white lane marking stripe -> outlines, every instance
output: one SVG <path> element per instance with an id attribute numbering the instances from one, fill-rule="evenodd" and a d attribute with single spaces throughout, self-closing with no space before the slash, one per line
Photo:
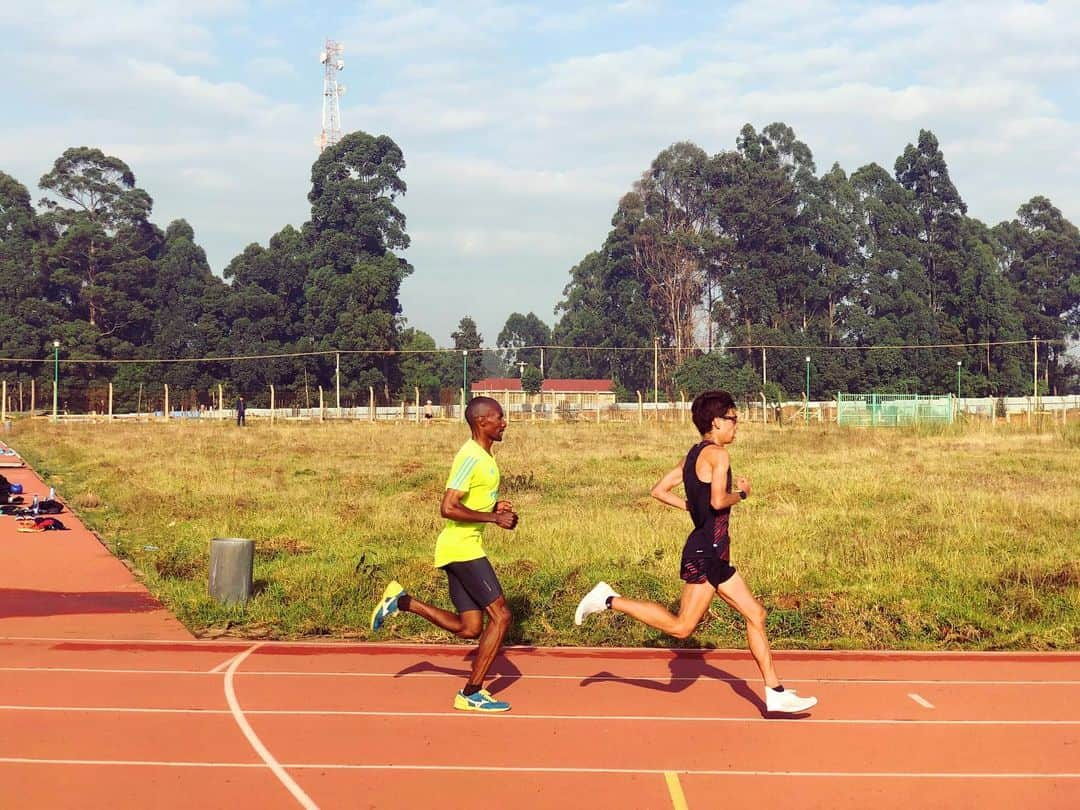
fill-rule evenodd
<path id="1" fill-rule="evenodd" d="M 765 776 L 788 777 L 859 778 L 994 779 L 1080 779 L 1080 772 L 881 772 L 732 770 L 697 770 L 679 769 L 680 774 L 695 776 Z M 289 763 L 283 766 L 295 770 L 419 771 L 454 772 L 605 774 L 626 775 L 649 774 L 663 775 L 666 771 L 659 769 L 585 768 L 528 766 L 510 767 L 471 765 L 347 764 Z M 0 764 L 29 764 L 62 765 L 219 768 L 264 768 L 263 764 L 189 761 L 49 759 L 11 757 L 0 757 Z"/>
<path id="2" fill-rule="evenodd" d="M 908 695 L 913 701 L 927 709 L 935 709 L 934 705 L 927 700 L 916 693 L 909 693 Z"/>
<path id="3" fill-rule="evenodd" d="M 783 720 L 757 717 L 713 716 L 624 715 L 580 715 L 501 713 L 492 717 L 504 721 L 536 720 L 545 721 L 594 721 L 724 723 L 775 723 Z M 1003 726 L 1079 726 L 1080 720 L 1000 719 L 983 720 L 973 719 L 882 719 L 860 718 L 851 719 L 829 718 L 825 719 L 806 718 L 793 721 L 801 725 L 912 725 Z M 467 720 L 472 716 L 461 712 L 390 711 L 282 709 L 246 709 L 244 715 L 317 717 L 428 718 L 452 720 Z M 213 715 L 231 714 L 231 710 L 188 708 L 0 705 L 0 711 L 30 711 L 76 713 L 125 713 Z"/>
<path id="4" fill-rule="evenodd" d="M 1049 685 L 1078 686 L 1080 680 L 992 680 L 970 679 L 954 680 L 930 679 L 816 678 L 784 678 L 785 683 L 860 685 L 937 685 L 1016 686 Z M 693 681 L 724 683 L 742 683 L 755 681 L 757 676 L 738 677 L 690 676 L 665 676 L 657 674 L 611 676 L 495 673 L 489 673 L 490 679 L 507 678 L 530 680 L 586 680 L 616 683 L 629 680 L 647 680 L 662 683 Z M 311 671 L 245 670 L 244 676 L 275 677 L 410 678 L 460 678 L 456 674 L 438 672 L 409 673 L 405 675 L 388 672 Z M 218 674 L 202 670 L 53 667 L 0 667 L 0 672 L 45 672 L 174 675 L 203 675 Z"/>
<path id="5" fill-rule="evenodd" d="M 1068 651 L 1011 651 L 1005 652 L 925 650 L 916 652 L 899 650 L 876 650 L 871 653 L 864 651 L 851 651 L 850 657 L 858 657 L 864 661 L 890 657 L 911 659 L 927 657 L 967 658 L 991 661 L 1003 658 L 1034 660 L 1077 660 L 1079 653 Z M 131 639 L 109 638 L 0 636 L 0 641 L 65 642 L 72 644 L 103 644 L 186 645 L 197 651 L 210 645 L 223 646 L 234 645 L 239 651 L 248 642 L 242 638 L 228 637 L 196 639 Z M 261 646 L 268 649 L 279 647 L 297 647 L 336 650 L 392 650 L 406 652 L 421 650 L 432 650 L 444 653 L 449 649 L 448 645 L 435 643 L 332 641 L 299 641 L 276 640 L 261 642 Z M 675 648 L 609 647 L 542 647 L 544 657 L 558 656 L 561 651 L 580 657 L 582 653 L 597 653 L 601 657 L 627 652 L 649 657 L 648 652 L 675 652 Z M 772 650 L 773 657 L 789 660 L 825 660 L 840 661 L 849 656 L 842 651 L 816 650 Z M 742 661 L 753 663 L 746 651 L 691 648 L 685 649 L 679 648 L 679 652 L 708 653 L 709 660 Z M 526 646 L 505 646 L 503 651 L 527 657 L 538 648 Z"/>
<path id="6" fill-rule="evenodd" d="M 318 806 L 300 787 L 277 761 L 255 733 L 245 717 L 236 697 L 233 683 L 235 674 L 241 663 L 261 645 L 255 644 L 246 651 L 233 658 L 225 673 L 224 686 L 226 700 L 237 724 L 255 751 L 305 810 L 318 810 Z"/>

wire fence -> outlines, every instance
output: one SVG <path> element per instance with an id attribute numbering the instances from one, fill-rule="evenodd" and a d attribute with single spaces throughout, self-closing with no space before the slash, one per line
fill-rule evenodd
<path id="1" fill-rule="evenodd" d="M 58 346 L 48 358 L 0 357 L 0 416 L 19 414 L 77 417 L 148 418 L 225 418 L 242 394 L 254 408 L 247 411 L 256 419 L 263 413 L 294 419 L 424 419 L 428 399 L 436 411 L 430 418 L 444 418 L 460 409 L 466 388 L 460 385 L 476 378 L 483 356 L 498 357 L 503 374 L 519 371 L 505 361 L 509 354 L 530 352 L 541 368 L 560 353 L 628 354 L 652 360 L 652 385 L 639 392 L 613 389 L 608 398 L 590 400 L 591 393 L 560 396 L 503 397 L 512 417 L 534 420 L 582 419 L 587 412 L 597 421 L 637 418 L 633 411 L 679 414 L 687 396 L 672 369 L 676 355 L 702 350 L 666 346 L 657 341 L 648 346 L 620 347 L 543 345 L 468 349 L 382 350 L 350 349 L 190 358 L 110 359 L 63 357 Z M 1029 340 L 868 346 L 752 344 L 724 346 L 715 352 L 740 352 L 755 361 L 758 380 L 744 385 L 745 411 L 774 411 L 778 420 L 794 405 L 756 401 L 780 372 L 801 383 L 805 364 L 804 402 L 811 399 L 811 371 L 813 366 L 816 388 L 833 383 L 826 358 L 855 350 L 867 357 L 887 358 L 905 354 L 936 356 L 938 380 L 945 364 L 950 376 L 955 368 L 955 399 L 973 392 L 976 373 L 951 356 L 962 351 L 1018 350 L 1030 346 L 1030 403 L 1005 407 L 984 396 L 977 413 L 1039 412 L 1047 408 L 1049 388 L 1048 348 L 1063 358 L 1064 341 Z M 363 374 L 350 374 L 341 358 L 362 357 L 403 360 L 441 357 L 444 378 L 453 355 L 462 356 L 458 386 L 427 383 L 424 388 L 405 384 L 392 391 L 384 384 L 367 384 Z M 940 384 L 926 388 L 898 371 L 893 384 L 874 388 L 880 394 L 943 394 Z M 199 375 L 171 372 L 182 381 L 169 383 L 169 369 L 191 368 L 194 363 L 202 370 Z M 881 376 L 889 380 L 887 360 L 873 360 Z M 817 413 L 833 413 L 829 406 L 818 405 Z"/>
<path id="2" fill-rule="evenodd" d="M 767 425 L 815 425 L 826 423 L 857 427 L 878 427 L 963 421 L 1080 424 L 1080 395 L 959 398 L 952 394 L 916 396 L 838 394 L 835 400 L 769 402 L 765 397 L 737 402 L 740 420 Z M 598 424 L 602 423 L 691 422 L 689 397 L 669 402 L 647 402 L 640 393 L 637 401 L 622 402 L 587 396 L 535 395 L 535 401 L 513 402 L 501 392 L 481 392 L 499 401 L 510 422 Z M 376 404 L 309 407 L 276 404 L 272 407 L 246 407 L 244 423 L 308 423 L 325 422 L 424 423 L 464 419 L 460 390 L 457 404 L 446 405 L 413 401 L 390 406 Z M 3 427 L 9 430 L 13 418 L 51 419 L 61 422 L 150 422 L 179 421 L 213 423 L 240 421 L 234 403 L 188 408 L 182 404 L 154 409 L 152 401 L 145 410 L 124 412 L 103 410 L 75 411 L 65 409 L 28 411 L 0 408 Z"/>

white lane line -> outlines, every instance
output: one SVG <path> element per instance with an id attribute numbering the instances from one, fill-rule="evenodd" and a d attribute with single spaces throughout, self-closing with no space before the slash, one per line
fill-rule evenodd
<path id="1" fill-rule="evenodd" d="M 318 806 L 299 786 L 278 762 L 256 734 L 245 717 L 236 697 L 233 683 L 235 674 L 241 663 L 261 645 L 256 643 L 246 651 L 233 658 L 225 673 L 224 686 L 226 700 L 237 724 L 255 751 L 305 810 L 318 810 Z"/>
<path id="2" fill-rule="evenodd" d="M 1080 680 L 998 680 L 964 679 L 959 680 L 923 679 L 822 678 L 784 678 L 785 682 L 805 684 L 870 685 L 926 685 L 1017 686 L 1047 685 L 1080 686 Z M 590 681 L 596 682 L 649 681 L 659 683 L 694 681 L 725 683 L 755 683 L 759 676 L 736 677 L 694 676 L 666 676 L 658 674 L 598 676 L 580 674 L 568 675 L 500 673 L 489 673 L 489 679 L 508 678 L 527 680 Z M 460 678 L 457 674 L 438 672 L 422 672 L 401 674 L 385 672 L 256 670 L 245 670 L 244 677 L 329 677 L 352 678 Z M 217 673 L 198 670 L 60 667 L 0 667 L 0 672 L 36 672 L 134 674 L 157 675 L 212 675 Z M 468 674 L 463 670 L 461 676 Z"/>
<path id="3" fill-rule="evenodd" d="M 160 707 L 119 707 L 97 706 L 38 706 L 16 705 L 0 705 L 0 711 L 31 711 L 73 713 L 102 713 L 137 714 L 141 713 L 152 714 L 180 714 L 203 715 L 232 715 L 231 709 L 176 708 Z"/>
<path id="4" fill-rule="evenodd" d="M 119 668 L 69 667 L 0 667 L 0 672 L 62 673 L 77 674 L 90 674 L 94 673 L 115 674 L 177 675 L 205 675 L 221 674 L 209 672 L 203 669 L 194 670 L 178 669 L 141 669 Z"/>
<path id="5" fill-rule="evenodd" d="M 917 693 L 909 693 L 908 697 L 921 706 L 927 709 L 935 709 L 934 705 Z"/>
<path id="6" fill-rule="evenodd" d="M 1080 779 L 1080 772 L 913 772 L 797 771 L 743 770 L 697 770 L 679 769 L 680 774 L 694 776 L 764 776 L 787 777 L 863 778 L 981 779 L 1001 780 L 1022 779 Z M 295 770 L 471 772 L 500 773 L 550 773 L 631 775 L 666 774 L 664 769 L 587 768 L 527 766 L 512 767 L 473 765 L 417 765 L 392 763 L 374 764 L 361 764 L 287 763 L 284 767 Z M 260 763 L 244 763 L 180 761 L 59 759 L 44 759 L 13 757 L 0 757 L 0 764 L 175 767 L 212 768 L 264 768 Z"/>
<path id="7" fill-rule="evenodd" d="M 501 713 L 481 722 L 540 721 L 687 722 L 692 723 L 780 723 L 782 719 L 744 716 L 708 716 L 539 714 Z M 791 721 L 800 725 L 840 725 L 961 726 L 1080 726 L 1080 720 L 1000 719 L 884 719 L 861 718 L 848 719 L 832 718 L 803 718 Z M 246 716 L 395 718 L 399 719 L 420 718 L 476 722 L 469 713 L 441 711 L 314 710 L 308 709 L 248 709 L 243 712 Z M 163 714 L 179 714 L 202 715 L 232 714 L 231 710 L 141 707 L 30 706 L 26 705 L 0 705 L 0 711 L 55 712 L 68 713 Z"/>
<path id="8" fill-rule="evenodd" d="M 898 650 L 851 651 L 829 650 L 772 650 L 773 657 L 791 660 L 816 660 L 841 661 L 847 658 L 869 661 L 885 658 L 912 659 L 930 657 L 999 661 L 1003 658 L 1030 660 L 1052 660 L 1080 661 L 1080 653 L 1068 651 L 955 651 L 933 650 L 912 651 Z M 234 646 L 239 649 L 252 642 L 232 635 L 215 638 L 165 639 L 144 639 L 16 636 L 0 636 L 0 641 L 65 642 L 72 644 L 131 644 L 187 646 L 196 651 L 212 646 Z M 337 641 L 270 640 L 259 643 L 266 649 L 297 647 L 337 652 L 349 650 L 389 650 L 405 653 L 427 649 L 444 655 L 455 646 L 436 643 Z M 600 657 L 607 657 L 615 653 L 631 653 L 643 658 L 653 657 L 648 653 L 677 652 L 676 648 L 609 647 L 559 647 L 539 648 L 528 646 L 508 646 L 500 649 L 516 656 L 549 658 L 554 657 L 580 658 L 584 654 L 595 653 Z M 746 651 L 696 648 L 678 649 L 679 653 L 695 653 L 708 660 L 741 661 L 753 663 Z M 463 656 L 471 647 L 459 645 Z"/>

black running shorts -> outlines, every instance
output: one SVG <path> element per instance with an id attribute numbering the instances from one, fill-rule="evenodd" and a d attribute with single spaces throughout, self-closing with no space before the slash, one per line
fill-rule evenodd
<path id="1" fill-rule="evenodd" d="M 450 598 L 459 613 L 472 610 L 482 610 L 504 594 L 496 575 L 489 561 L 485 556 L 474 560 L 450 563 L 442 567 L 448 579 Z"/>
<path id="2" fill-rule="evenodd" d="M 680 578 L 689 584 L 700 584 L 707 581 L 715 588 L 730 579 L 736 572 L 735 567 L 731 565 L 729 561 L 714 556 L 700 555 L 688 556 L 683 557 L 681 565 Z"/>

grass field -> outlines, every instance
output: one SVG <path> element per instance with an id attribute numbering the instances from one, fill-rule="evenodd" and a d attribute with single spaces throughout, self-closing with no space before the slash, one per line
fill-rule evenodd
<path id="1" fill-rule="evenodd" d="M 1080 648 L 1080 429 L 984 426 L 927 431 L 743 425 L 732 451 L 734 472 L 751 477 L 754 495 L 732 511 L 733 561 L 767 607 L 775 647 L 1035 649 Z M 10 441 L 190 629 L 200 635 L 365 637 L 369 612 L 386 581 L 393 576 L 421 597 L 449 607 L 443 574 L 430 566 L 434 540 L 441 526 L 438 507 L 450 461 L 467 434 L 462 424 L 252 424 L 242 430 L 228 424 L 60 424 L 19 422 Z M 741 620 L 718 600 L 693 638 L 678 643 L 620 616 L 605 613 L 578 629 L 571 622 L 576 600 L 600 577 L 625 594 L 675 605 L 680 548 L 690 527 L 689 517 L 650 500 L 648 489 L 697 439 L 691 424 L 511 424 L 496 454 L 503 472 L 502 496 L 512 500 L 522 519 L 516 532 L 487 527 L 485 543 L 516 615 L 509 642 L 539 645 L 628 645 L 743 646 Z M 256 596 L 245 606 L 221 607 L 207 596 L 208 545 L 212 537 L 247 537 L 256 541 Z M 382 639 L 446 640 L 448 636 L 412 616 L 389 621 Z"/>

